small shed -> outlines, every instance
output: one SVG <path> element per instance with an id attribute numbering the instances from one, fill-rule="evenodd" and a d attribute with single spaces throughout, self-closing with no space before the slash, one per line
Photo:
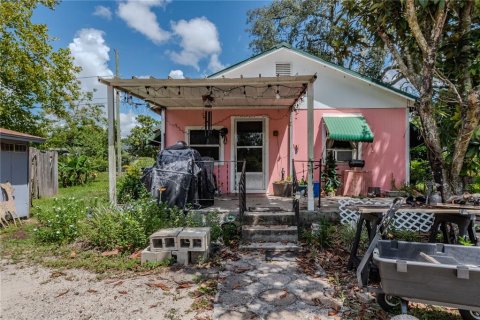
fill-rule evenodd
<path id="1" fill-rule="evenodd" d="M 1 146 L 0 153 L 0 183 L 10 182 L 14 189 L 14 193 L 16 209 L 16 213 L 18 217 L 28 217 L 30 205 L 30 191 L 29 184 L 30 180 L 29 173 L 29 142 L 43 143 L 45 139 L 40 137 L 7 129 L 0 128 L 0 142 Z M 0 201 L 5 201 L 3 192 L 0 193 Z"/>

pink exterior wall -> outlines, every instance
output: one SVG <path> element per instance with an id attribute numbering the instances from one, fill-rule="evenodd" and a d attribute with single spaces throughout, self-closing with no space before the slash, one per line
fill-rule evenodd
<path id="1" fill-rule="evenodd" d="M 378 109 L 380 108 L 369 109 L 363 108 L 361 109 L 345 109 L 337 110 L 333 109 L 323 110 L 315 109 L 314 114 L 315 129 L 314 136 L 315 142 L 314 149 L 315 159 L 321 158 L 323 149 L 322 142 L 322 117 L 326 114 L 362 114 L 372 130 L 374 134 L 374 139 L 373 143 L 362 143 L 362 157 L 365 162 L 365 166 L 364 170 L 371 172 L 372 178 L 372 186 L 380 187 L 383 190 L 391 190 L 390 183 L 393 175 L 398 187 L 406 181 L 406 139 L 407 135 L 406 116 L 407 109 L 402 108 Z M 294 131 L 293 144 L 298 146 L 298 150 L 294 157 L 295 160 L 307 160 L 307 133 L 306 129 L 307 117 L 307 111 L 302 109 L 297 112 L 294 117 Z M 297 174 L 301 179 L 302 173 L 302 165 L 297 163 L 296 168 Z M 314 180 L 318 180 L 318 171 L 314 172 Z M 339 172 L 349 167 L 345 166 L 339 166 Z"/>
<path id="2" fill-rule="evenodd" d="M 282 167 L 288 175 L 288 133 L 289 111 L 284 109 L 213 109 L 213 126 L 225 127 L 228 129 L 227 142 L 224 146 L 224 160 L 231 160 L 232 136 L 234 134 L 232 126 L 232 117 L 266 117 L 268 123 L 267 127 L 268 145 L 268 192 L 272 192 L 272 182 L 280 179 Z M 180 140 L 185 141 L 186 126 L 204 126 L 203 110 L 166 110 L 166 146 L 170 146 Z M 229 183 L 232 178 L 228 176 L 230 170 L 227 171 L 227 163 L 218 165 L 215 169 L 218 179 L 219 188 L 222 193 L 230 192 Z M 273 136 L 273 131 L 278 131 L 278 136 Z M 229 170 L 232 164 L 228 164 Z"/>
<path id="3" fill-rule="evenodd" d="M 390 182 L 393 174 L 398 186 L 406 180 L 406 115 L 407 109 L 403 108 L 379 109 L 360 108 L 362 109 L 343 109 L 339 110 L 331 109 L 316 109 L 314 114 L 315 128 L 314 137 L 315 143 L 314 150 L 316 159 L 320 159 L 322 155 L 322 125 L 321 120 L 324 114 L 334 114 L 349 113 L 362 114 L 366 119 L 375 136 L 373 143 L 364 143 L 362 149 L 362 156 L 366 164 L 364 170 L 371 171 L 372 175 L 372 186 L 377 186 L 384 190 L 390 190 Z M 289 112 L 285 109 L 225 109 L 217 110 L 213 109 L 213 125 L 227 128 L 229 132 L 227 136 L 228 140 L 224 148 L 224 160 L 231 160 L 231 142 L 233 133 L 231 117 L 243 117 L 264 116 L 268 118 L 268 171 L 268 192 L 272 192 L 272 182 L 280 179 L 282 167 L 288 176 L 289 171 L 288 156 L 288 132 Z M 166 146 L 172 145 L 179 140 L 186 140 L 185 131 L 187 126 L 204 126 L 203 110 L 166 110 Z M 299 147 L 294 155 L 294 160 L 307 160 L 307 127 L 306 110 L 302 109 L 294 113 L 294 129 L 293 144 Z M 220 190 L 224 193 L 229 192 L 229 184 L 230 178 L 226 163 L 215 168 L 215 172 L 218 177 Z M 302 178 L 302 166 L 300 162 L 295 166 L 298 178 Z M 318 180 L 318 171 L 314 172 L 314 180 Z M 278 131 L 278 137 L 273 136 L 274 130 Z"/>

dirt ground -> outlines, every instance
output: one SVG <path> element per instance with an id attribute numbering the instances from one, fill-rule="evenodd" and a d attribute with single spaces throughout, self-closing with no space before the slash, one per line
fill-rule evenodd
<path id="1" fill-rule="evenodd" d="M 98 275 L 82 270 L 71 270 L 59 271 L 37 266 L 30 266 L 19 264 L 10 264 L 2 261 L 0 268 L 1 285 L 0 290 L 0 302 L 1 308 L 0 319 L 63 319 L 189 319 L 208 319 L 211 315 L 211 311 L 192 311 L 192 305 L 195 301 L 191 293 L 195 291 L 197 286 L 193 281 L 198 272 L 183 269 L 176 271 L 166 268 L 154 274 L 148 273 L 141 275 L 137 274 L 130 277 L 99 279 Z"/>

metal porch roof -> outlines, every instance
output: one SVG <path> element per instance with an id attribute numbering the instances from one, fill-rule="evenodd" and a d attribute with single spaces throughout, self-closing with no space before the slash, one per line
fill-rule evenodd
<path id="1" fill-rule="evenodd" d="M 323 118 L 327 128 L 329 138 L 335 140 L 350 141 L 369 142 L 373 142 L 374 137 L 373 133 L 370 128 L 364 117 L 360 116 L 348 116 L 346 117 L 326 116 Z"/>
<path id="2" fill-rule="evenodd" d="M 157 79 L 153 78 L 147 79 L 111 79 L 99 78 L 100 82 L 148 102 L 153 110 L 164 108 L 188 109 L 205 108 L 207 104 L 215 108 L 290 108 L 296 104 L 306 91 L 308 84 L 315 81 L 316 75 L 292 76 L 245 78 L 227 78 L 185 79 Z"/>

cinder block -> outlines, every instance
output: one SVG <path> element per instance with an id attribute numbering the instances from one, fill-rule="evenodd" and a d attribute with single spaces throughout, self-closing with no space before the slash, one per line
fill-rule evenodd
<path id="1" fill-rule="evenodd" d="M 205 250 L 207 251 L 191 251 L 190 254 L 190 262 L 193 264 L 197 264 L 201 262 L 205 262 L 208 259 L 209 255 L 209 250 Z"/>
<path id="2" fill-rule="evenodd" d="M 187 266 L 189 263 L 189 252 L 185 251 L 172 251 L 172 255 L 176 256 L 177 264 L 181 264 Z"/>
<path id="3" fill-rule="evenodd" d="M 148 247 L 142 251 L 141 256 L 141 264 L 143 264 L 150 261 L 151 262 L 160 262 L 163 260 L 168 259 L 172 257 L 171 251 L 150 251 L 150 247 Z"/>
<path id="4" fill-rule="evenodd" d="M 189 252 L 198 251 L 207 251 L 210 246 L 210 228 L 206 227 L 207 228 L 185 228 L 179 233 L 177 237 L 178 243 L 178 249 L 176 250 L 183 251 L 191 251 Z"/>
<path id="5" fill-rule="evenodd" d="M 168 229 L 161 229 L 152 234 L 149 238 L 150 240 L 150 245 L 151 251 L 167 251 L 178 250 L 177 236 L 184 228 L 170 228 Z"/>

